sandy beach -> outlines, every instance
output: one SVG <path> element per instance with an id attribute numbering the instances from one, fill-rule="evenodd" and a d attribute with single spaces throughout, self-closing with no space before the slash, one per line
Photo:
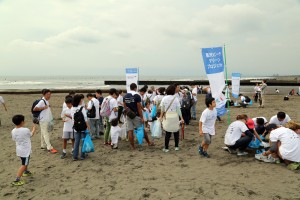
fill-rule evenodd
<path id="1" fill-rule="evenodd" d="M 199 155 L 197 149 L 200 142 L 200 137 L 198 131 L 198 121 L 201 113 L 205 107 L 204 101 L 205 95 L 198 95 L 197 120 L 192 121 L 185 129 L 185 139 L 180 142 L 180 151 L 174 151 L 174 140 L 170 140 L 170 153 L 162 152 L 164 137 L 156 141 L 156 146 L 148 147 L 145 143 L 134 151 L 129 150 L 129 142 L 119 141 L 119 150 L 113 150 L 107 146 L 103 145 L 103 137 L 99 140 L 94 140 L 95 152 L 90 154 L 87 160 L 73 162 L 70 154 L 71 148 L 69 144 L 67 158 L 60 160 L 60 154 L 52 154 L 40 149 L 40 132 L 32 138 L 32 153 L 29 168 L 35 175 L 31 177 L 24 177 L 26 184 L 18 187 L 10 186 L 21 163 L 15 153 L 15 144 L 11 138 L 11 130 L 15 127 L 11 121 L 12 115 L 21 114 L 25 115 L 27 128 L 32 126 L 30 109 L 33 101 L 39 98 L 38 94 L 15 95 L 3 94 L 8 109 L 6 113 L 0 104 L 0 114 L 2 125 L 0 129 L 0 144 L 1 148 L 0 161 L 0 199 L 57 199 L 89 199 L 171 199 L 263 199 L 300 199 L 300 176 L 299 171 L 289 171 L 284 164 L 272 164 L 260 162 L 254 159 L 254 150 L 247 157 L 238 157 L 221 149 L 224 144 L 224 135 L 227 128 L 227 116 L 222 117 L 223 122 L 216 122 L 217 134 L 213 139 L 209 151 L 211 158 L 204 158 Z M 236 114 L 246 114 L 250 117 L 264 116 L 268 119 L 279 111 L 284 111 L 293 119 L 299 122 L 300 96 L 290 96 L 290 101 L 283 101 L 283 95 L 266 95 L 266 108 L 258 108 L 257 103 L 247 108 L 230 108 L 231 121 L 234 121 Z M 61 152 L 62 148 L 62 130 L 63 124 L 60 118 L 60 114 L 65 94 L 52 94 L 50 101 L 52 112 L 55 118 L 55 127 L 52 136 L 52 145 Z"/>

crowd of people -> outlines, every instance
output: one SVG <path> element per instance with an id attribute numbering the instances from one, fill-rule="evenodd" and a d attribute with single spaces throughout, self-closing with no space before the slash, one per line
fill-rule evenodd
<path id="1" fill-rule="evenodd" d="M 107 97 L 103 97 L 101 90 L 96 90 L 95 94 L 89 93 L 85 96 L 71 92 L 65 98 L 62 108 L 61 117 L 64 124 L 62 136 L 62 149 L 60 158 L 64 159 L 71 155 L 74 161 L 87 159 L 88 154 L 81 151 L 83 143 L 82 141 L 88 133 L 94 141 L 103 137 L 103 145 L 110 145 L 112 149 L 118 149 L 118 139 L 125 131 L 125 137 L 129 142 L 130 148 L 134 151 L 138 132 L 142 130 L 142 137 L 150 147 L 156 144 L 154 139 L 162 137 L 162 131 L 166 137 L 162 151 L 166 153 L 170 151 L 170 139 L 173 133 L 175 143 L 174 150 L 179 151 L 180 128 L 190 124 L 190 120 L 196 120 L 197 95 L 200 89 L 196 86 L 182 87 L 174 83 L 166 88 L 162 87 L 157 88 L 145 86 L 139 89 L 136 84 L 132 83 L 128 92 L 124 96 L 122 91 L 111 88 Z M 238 115 L 235 121 L 229 125 L 224 138 L 225 150 L 238 156 L 246 156 L 248 148 L 253 147 L 252 143 L 259 144 L 255 148 L 259 149 L 254 157 L 261 161 L 278 163 L 283 162 L 296 168 L 300 167 L 300 125 L 292 121 L 286 113 L 280 111 L 268 121 L 265 117 L 248 118 L 245 114 Z M 30 138 L 36 131 L 35 125 L 31 131 L 24 127 L 25 120 L 23 115 L 15 115 L 12 120 L 16 127 L 12 132 L 12 137 L 16 144 L 17 155 L 21 158 L 22 164 L 12 185 L 22 185 L 21 176 L 30 176 L 31 172 L 27 168 L 29 163 L 31 148 Z M 59 152 L 51 144 L 50 132 L 53 128 L 53 118 L 50 103 L 51 93 L 50 89 L 42 90 L 43 97 L 33 106 L 32 111 L 39 113 L 38 119 L 33 120 L 40 125 L 41 139 L 41 149 L 45 149 L 54 154 Z M 218 118 L 215 99 L 208 93 L 205 100 L 206 108 L 199 118 L 199 134 L 202 139 L 198 151 L 202 157 L 209 158 L 208 149 L 216 132 L 215 123 Z M 263 92 L 258 97 L 263 108 Z M 71 144 L 71 149 L 68 155 L 67 144 Z M 86 97 L 88 102 L 83 101 Z"/>

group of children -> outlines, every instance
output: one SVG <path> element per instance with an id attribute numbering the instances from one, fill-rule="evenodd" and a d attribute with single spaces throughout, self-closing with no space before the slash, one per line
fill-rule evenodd
<path id="1" fill-rule="evenodd" d="M 67 148 L 68 140 L 70 140 L 72 145 L 72 156 L 74 161 L 78 160 L 79 148 L 81 139 L 91 130 L 91 134 L 96 140 L 104 131 L 104 145 L 110 145 L 112 149 L 118 149 L 118 140 L 122 130 L 119 125 L 126 122 L 126 117 L 122 117 L 123 113 L 122 111 L 124 105 L 122 93 L 113 88 L 111 88 L 107 97 L 102 97 L 102 91 L 97 90 L 96 95 L 90 94 L 87 95 L 89 101 L 86 106 L 84 102 L 84 95 L 80 94 L 71 94 L 66 96 L 61 114 L 61 117 L 64 124 L 62 137 L 63 141 L 63 148 L 61 156 L 62 159 L 67 157 Z M 265 118 L 261 117 L 251 119 L 246 115 L 238 115 L 236 121 L 229 125 L 225 135 L 225 141 L 226 149 L 231 153 L 237 152 L 238 156 L 247 155 L 246 149 L 254 137 L 261 142 L 261 146 L 267 148 L 268 144 L 265 141 L 266 135 L 274 129 L 284 125 L 291 120 L 289 116 L 280 111 L 277 115 L 271 118 L 269 124 Z M 12 137 L 16 144 L 17 156 L 20 157 L 22 164 L 18 171 L 16 179 L 12 184 L 15 185 L 21 185 L 25 182 L 21 180 L 21 176 L 30 176 L 31 172 L 27 168 L 30 158 L 31 146 L 30 137 L 34 135 L 35 131 L 35 125 L 31 130 L 24 128 L 25 120 L 23 115 L 15 115 L 12 120 L 16 126 L 12 132 Z M 209 158 L 208 149 L 215 134 L 215 122 L 217 118 L 216 103 L 215 98 L 209 97 L 205 99 L 206 108 L 202 113 L 199 122 L 199 134 L 203 139 L 198 149 L 200 155 Z M 144 125 L 146 129 L 152 130 L 153 123 L 161 117 L 161 103 L 165 95 L 165 88 L 162 87 L 157 89 L 144 87 L 139 90 L 142 101 L 144 115 L 143 116 L 145 124 Z M 285 159 L 279 149 L 274 148 L 275 143 L 271 145 L 272 148 L 259 156 L 256 156 L 257 159 L 267 162 L 271 160 L 278 162 L 279 158 Z M 180 103 L 182 112 L 187 104 L 186 101 L 189 101 L 189 111 L 191 108 L 192 96 L 187 88 L 183 88 L 178 90 L 174 96 Z M 75 116 L 77 112 L 81 112 L 85 123 L 86 130 L 74 130 Z M 91 112 L 91 110 L 95 110 L 95 117 L 87 117 L 87 112 Z M 83 161 L 88 155 L 81 152 L 80 157 Z M 293 131 L 300 132 L 300 126 L 294 126 Z M 191 113 L 186 112 L 188 116 L 186 116 L 188 122 L 191 118 Z M 296 160 L 287 160 L 291 162 L 300 162 L 299 155 Z M 105 123 L 105 130 L 101 128 Z M 270 141 L 273 142 L 273 137 L 270 137 Z M 279 157 L 274 156 L 276 152 Z M 155 113 L 152 112 L 155 106 Z M 294 135 L 296 139 L 299 135 Z M 300 138 L 299 140 L 299 150 L 300 148 Z M 151 144 L 155 144 L 153 139 Z M 272 154 L 273 158 L 268 155 Z"/>

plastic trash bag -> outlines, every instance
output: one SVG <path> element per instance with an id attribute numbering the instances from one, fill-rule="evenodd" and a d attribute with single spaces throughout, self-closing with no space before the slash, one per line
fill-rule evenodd
<path id="1" fill-rule="evenodd" d="M 143 125 L 138 128 L 134 130 L 134 134 L 135 134 L 138 141 L 139 146 L 140 145 L 143 143 L 144 133 L 144 125 Z"/>
<path id="2" fill-rule="evenodd" d="M 157 114 L 157 109 L 156 105 L 153 105 L 151 112 L 151 118 L 155 118 Z"/>
<path id="3" fill-rule="evenodd" d="M 87 153 L 94 152 L 94 146 L 91 138 L 89 134 L 86 134 L 86 137 L 84 139 L 82 150 L 83 153 Z"/>
<path id="4" fill-rule="evenodd" d="M 162 128 L 160 120 L 156 120 L 154 121 L 153 121 L 150 127 L 151 132 L 151 136 L 152 138 L 156 138 L 158 139 L 162 137 Z"/>
<path id="5" fill-rule="evenodd" d="M 125 140 L 127 136 L 127 132 L 126 123 L 124 123 L 123 125 L 122 123 L 120 136 L 122 140 Z"/>

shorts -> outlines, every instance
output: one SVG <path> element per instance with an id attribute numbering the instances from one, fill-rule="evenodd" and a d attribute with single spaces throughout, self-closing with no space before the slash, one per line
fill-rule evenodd
<path id="1" fill-rule="evenodd" d="M 138 116 L 137 116 L 133 119 L 132 119 L 127 116 L 126 118 L 127 124 L 127 129 L 128 131 L 132 131 L 135 129 L 133 128 L 138 128 L 143 125 L 140 117 Z"/>
<path id="2" fill-rule="evenodd" d="M 26 157 L 20 157 L 22 164 L 23 165 L 27 166 L 28 165 L 29 165 L 30 156 Z"/>
<path id="3" fill-rule="evenodd" d="M 208 134 L 209 133 L 204 133 L 204 143 L 207 144 L 211 144 L 211 141 L 212 135 Z"/>
<path id="4" fill-rule="evenodd" d="M 72 130 L 72 132 L 66 131 L 64 131 L 63 134 L 62 138 L 65 139 L 74 139 L 74 135 Z"/>

